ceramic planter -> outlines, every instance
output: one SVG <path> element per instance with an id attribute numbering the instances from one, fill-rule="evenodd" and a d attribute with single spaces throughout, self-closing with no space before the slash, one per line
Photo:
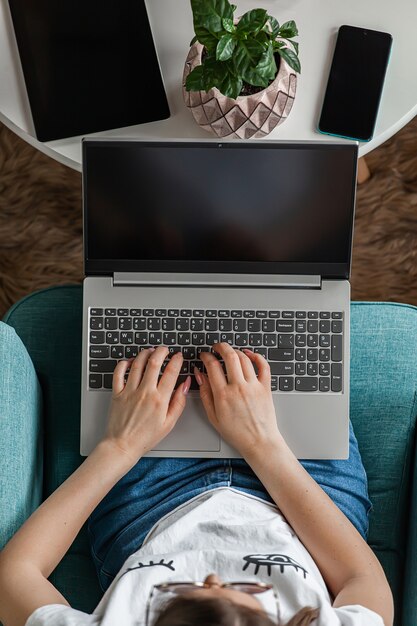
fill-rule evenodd
<path id="1" fill-rule="evenodd" d="M 201 64 L 202 45 L 196 42 L 191 47 L 185 63 L 183 79 L 183 95 L 186 106 L 190 109 L 197 123 L 204 129 L 220 138 L 237 138 L 244 139 L 264 137 L 287 118 L 291 110 L 296 92 L 297 78 L 296 74 L 282 58 L 276 78 L 268 87 L 257 93 L 246 96 L 240 96 L 235 99 L 225 96 L 215 87 L 207 91 L 187 92 L 185 88 L 185 82 L 188 75 L 197 65 Z"/>

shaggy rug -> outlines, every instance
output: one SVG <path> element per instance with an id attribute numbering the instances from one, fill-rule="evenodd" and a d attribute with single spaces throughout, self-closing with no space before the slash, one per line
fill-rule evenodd
<path id="1" fill-rule="evenodd" d="M 0 124 L 0 318 L 14 302 L 30 292 L 52 285 L 82 282 L 82 251 L 81 175 L 37 151 Z M 368 156 L 367 161 L 372 173 L 372 178 L 359 187 L 355 227 L 352 275 L 352 299 L 406 302 L 417 305 L 417 117 L 393 138 Z"/>

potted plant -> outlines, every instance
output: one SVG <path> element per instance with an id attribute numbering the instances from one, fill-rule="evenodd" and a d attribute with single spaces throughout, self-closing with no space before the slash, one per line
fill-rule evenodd
<path id="1" fill-rule="evenodd" d="M 233 16 L 237 7 L 226 0 L 191 0 L 195 33 L 185 65 L 183 81 L 183 93 L 185 102 L 199 125 L 219 137 L 249 138 L 265 136 L 286 119 L 292 107 L 296 91 L 297 75 L 300 71 L 300 63 L 298 57 L 298 44 L 292 40 L 298 33 L 295 21 L 288 21 L 281 25 L 263 9 L 252 9 L 237 19 Z"/>

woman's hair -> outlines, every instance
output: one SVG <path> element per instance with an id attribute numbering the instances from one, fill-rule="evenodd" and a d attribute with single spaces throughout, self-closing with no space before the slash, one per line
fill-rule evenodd
<path id="1" fill-rule="evenodd" d="M 265 613 L 255 609 L 235 603 L 223 598 L 213 598 L 201 599 L 178 596 L 168 602 L 160 612 L 152 626 L 277 626 Z M 304 607 L 284 626 L 307 626 L 318 617 L 319 609 Z"/>

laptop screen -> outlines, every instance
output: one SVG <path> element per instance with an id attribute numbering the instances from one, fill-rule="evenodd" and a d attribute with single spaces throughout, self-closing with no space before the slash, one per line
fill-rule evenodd
<path id="1" fill-rule="evenodd" d="M 326 277 L 348 277 L 350 269 L 356 178 L 357 144 L 250 142 L 191 142 L 83 141 L 83 164 L 86 274 L 120 271 L 208 272 L 299 274 L 320 274 Z"/>

